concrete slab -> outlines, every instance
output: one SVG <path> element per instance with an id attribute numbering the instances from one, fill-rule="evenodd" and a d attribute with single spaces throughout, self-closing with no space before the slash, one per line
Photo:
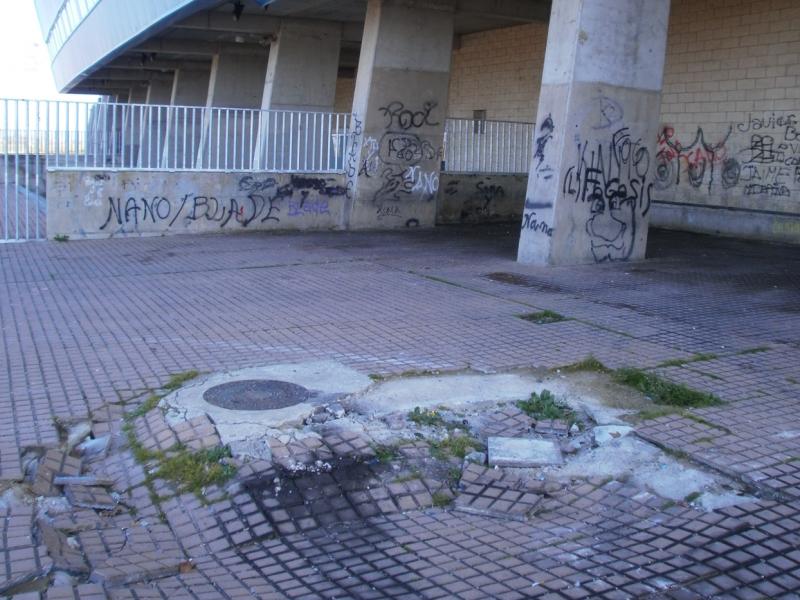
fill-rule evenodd
<path id="1" fill-rule="evenodd" d="M 496 466 L 519 467 L 523 468 L 562 464 L 563 460 L 558 444 L 550 440 L 523 438 L 489 437 L 488 442 L 488 460 L 490 466 Z"/>
<path id="2" fill-rule="evenodd" d="M 316 403 L 362 391 L 372 384 L 372 380 L 352 369 L 334 361 L 311 362 L 269 365 L 210 375 L 196 380 L 162 399 L 160 406 L 166 409 L 166 420 L 172 427 L 204 414 L 214 422 L 223 444 L 228 444 L 235 455 L 269 459 L 271 454 L 265 439 L 269 430 L 301 426 L 304 420 L 312 414 Z M 306 387 L 312 392 L 308 401 L 284 408 L 271 410 L 231 410 L 213 405 L 203 399 L 203 394 L 208 389 L 228 381 L 263 379 L 285 381 Z"/>
<path id="3" fill-rule="evenodd" d="M 594 440 L 597 445 L 603 445 L 626 436 L 634 431 L 633 427 L 622 425 L 605 425 L 601 426 L 593 427 L 593 436 Z"/>
<path id="4" fill-rule="evenodd" d="M 452 408 L 486 402 L 511 402 L 527 398 L 536 387 L 537 379 L 530 375 L 506 374 L 460 374 L 456 375 L 405 377 L 380 383 L 357 397 L 350 400 L 350 406 L 365 414 L 378 415 L 409 411 L 416 407 L 425 408 L 441 406 Z"/>

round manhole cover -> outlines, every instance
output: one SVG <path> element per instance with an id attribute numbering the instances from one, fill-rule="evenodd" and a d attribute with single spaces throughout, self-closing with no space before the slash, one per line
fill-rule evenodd
<path id="1" fill-rule="evenodd" d="M 273 380 L 241 380 L 222 384 L 212 387 L 205 391 L 203 395 L 204 400 L 213 405 L 232 410 L 267 410 L 284 408 L 304 402 L 309 398 L 310 392 L 302 386 L 288 382 Z"/>

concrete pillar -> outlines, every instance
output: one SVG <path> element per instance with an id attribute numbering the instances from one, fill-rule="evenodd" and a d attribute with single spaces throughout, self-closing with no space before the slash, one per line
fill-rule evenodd
<path id="1" fill-rule="evenodd" d="M 341 24 L 330 22 L 284 20 L 281 24 L 276 41 L 271 44 L 261 109 L 266 110 L 332 112 L 334 107 L 342 32 Z M 326 156 L 328 145 L 320 147 L 319 139 L 328 140 L 336 125 L 325 116 L 313 115 L 286 119 L 284 113 L 263 114 L 254 159 L 254 168 L 307 169 L 318 169 L 322 166 L 335 165 L 336 156 Z"/>
<path id="2" fill-rule="evenodd" d="M 204 110 L 209 91 L 210 69 L 189 69 L 181 68 L 176 70 L 169 103 L 176 108 L 170 108 L 167 123 L 166 139 L 170 142 L 164 145 L 162 156 L 162 166 L 169 169 L 184 168 L 191 168 L 196 162 L 200 140 L 203 132 Z"/>
<path id="3" fill-rule="evenodd" d="M 147 90 L 145 102 L 150 105 L 166 105 L 170 103 L 174 81 L 174 75 L 169 78 L 155 78 L 150 81 Z"/>
<path id="4" fill-rule="evenodd" d="M 256 53 L 249 51 L 233 49 L 226 47 L 213 57 L 210 76 L 210 80 L 206 106 L 211 107 L 260 108 L 263 94 L 268 58 L 268 52 L 266 48 Z"/>
<path id="5" fill-rule="evenodd" d="M 261 108 L 265 110 L 289 110 L 331 112 L 334 106 L 342 32 L 342 27 L 339 23 L 287 20 L 282 22 L 276 40 L 271 46 Z"/>
<path id="6" fill-rule="evenodd" d="M 201 70 L 180 68 L 175 71 L 175 75 L 169 103 L 176 106 L 202 106 L 206 104 L 209 92 L 210 70 L 206 69 Z"/>
<path id="7" fill-rule="evenodd" d="M 454 2 L 438 0 L 369 0 L 353 105 L 354 120 L 344 158 L 348 182 L 348 209 L 343 227 L 356 228 L 430 227 L 434 225 L 441 163 L 453 38 Z"/>
<path id="8" fill-rule="evenodd" d="M 538 111 L 534 155 L 530 170 L 518 256 L 520 262 L 548 265 L 561 265 L 643 259 L 645 255 L 651 194 L 656 168 L 655 156 L 670 0 L 560 0 L 553 2 Z"/>
<path id="9" fill-rule="evenodd" d="M 260 109 L 265 81 L 268 57 L 268 49 L 257 52 L 226 47 L 213 57 L 201 139 L 199 144 L 196 168 L 250 169 L 257 133 L 251 134 L 258 127 L 250 127 L 256 113 L 246 113 L 239 116 L 235 121 L 230 111 L 212 110 L 216 108 L 231 108 Z"/>

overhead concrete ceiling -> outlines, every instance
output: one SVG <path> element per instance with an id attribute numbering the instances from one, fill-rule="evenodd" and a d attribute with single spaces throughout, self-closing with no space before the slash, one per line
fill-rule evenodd
<path id="1" fill-rule="evenodd" d="M 335 21 L 343 24 L 342 51 L 340 61 L 340 71 L 343 76 L 352 76 L 357 65 L 367 4 L 367 0 L 272 0 L 265 9 L 261 5 L 267 0 L 241 0 L 242 10 L 238 18 L 234 18 L 235 0 L 221 0 L 215 8 L 198 12 L 167 28 L 103 66 L 103 78 L 91 73 L 85 82 L 103 93 L 102 81 L 109 88 L 118 88 L 120 83 L 108 75 L 108 69 L 125 69 L 126 77 L 143 82 L 150 82 L 152 71 L 171 72 L 178 68 L 207 68 L 212 55 L 218 52 L 221 44 L 246 53 L 268 46 L 279 28 L 281 19 L 290 18 L 314 19 Z M 551 0 L 441 0 L 447 3 L 455 2 L 455 34 L 462 35 L 539 21 L 546 21 L 550 15 Z M 132 69 L 141 69 L 141 76 L 137 77 L 132 74 Z"/>

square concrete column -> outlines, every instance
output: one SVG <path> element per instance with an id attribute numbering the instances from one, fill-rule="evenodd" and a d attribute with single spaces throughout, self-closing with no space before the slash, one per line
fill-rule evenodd
<path id="1" fill-rule="evenodd" d="M 156 168 L 160 167 L 166 134 L 168 115 L 166 106 L 170 103 L 174 81 L 174 74 L 168 77 L 164 76 L 153 77 L 148 84 L 145 102 L 148 106 L 143 111 L 141 115 L 143 126 L 139 132 L 139 152 L 138 163 L 139 167 Z"/>
<path id="2" fill-rule="evenodd" d="M 670 0 L 557 0 L 553 3 L 536 126 L 533 158 L 530 170 L 518 256 L 520 262 L 544 265 L 562 265 L 644 259 L 651 197 L 656 168 L 655 158 Z"/>
<path id="3" fill-rule="evenodd" d="M 340 23 L 296 20 L 282 21 L 275 43 L 271 44 L 261 107 L 265 110 L 332 111 L 334 106 L 342 32 L 342 27 Z"/>
<path id="4" fill-rule="evenodd" d="M 201 136 L 195 168 L 232 169 L 249 168 L 256 137 L 251 126 L 261 106 L 269 51 L 265 48 L 253 51 L 251 46 L 239 49 L 232 45 L 223 47 L 213 58 Z M 233 111 L 226 111 L 224 108 L 257 109 L 253 112 L 240 112 L 235 120 Z"/>
<path id="5" fill-rule="evenodd" d="M 334 106 L 342 33 L 342 26 L 338 23 L 309 20 L 283 20 L 276 39 L 270 46 L 269 59 L 261 106 L 262 110 L 283 111 L 304 111 L 316 113 L 331 113 Z M 335 163 L 335 158 L 322 155 L 329 145 L 321 145 L 320 140 L 329 140 L 335 125 L 326 115 L 316 114 L 287 117 L 284 113 L 263 114 L 253 168 L 310 169 Z"/>
<path id="6" fill-rule="evenodd" d="M 181 68 L 176 70 L 169 104 L 176 108 L 170 108 L 168 112 L 166 138 L 169 142 L 164 145 L 162 156 L 162 167 L 167 169 L 182 168 L 191 168 L 196 162 L 204 118 L 204 108 L 209 93 L 210 68 L 196 69 Z"/>
<path id="7" fill-rule="evenodd" d="M 344 152 L 345 168 L 348 179 L 348 209 L 343 226 L 354 229 L 365 228 L 431 227 L 435 224 L 436 200 L 439 183 L 453 41 L 454 2 L 430 0 L 369 0 L 355 90 L 351 134 Z"/>

